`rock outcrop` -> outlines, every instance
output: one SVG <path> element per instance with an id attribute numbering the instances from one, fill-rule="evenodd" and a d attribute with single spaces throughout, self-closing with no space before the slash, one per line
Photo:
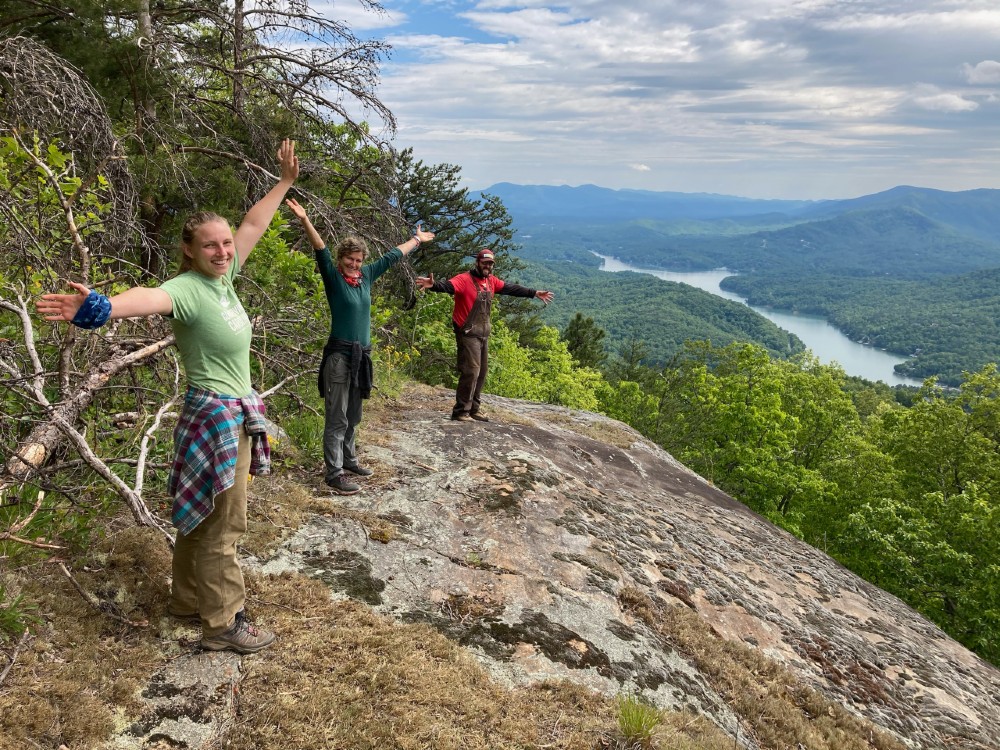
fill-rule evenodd
<path id="1" fill-rule="evenodd" d="M 386 522 L 392 533 L 369 535 L 362 524 L 339 516 L 316 517 L 290 537 L 277 557 L 261 563 L 264 573 L 292 569 L 321 577 L 337 595 L 359 599 L 403 621 L 428 621 L 473 651 L 496 677 L 516 683 L 552 677 L 573 679 L 606 692 L 639 691 L 664 708 L 686 707 L 706 715 L 745 746 L 754 744 L 739 732 L 739 718 L 693 660 L 672 645 L 655 626 L 622 606 L 624 590 L 660 606 L 693 612 L 722 639 L 744 645 L 779 662 L 824 696 L 911 746 L 923 748 L 996 748 L 1000 733 L 1000 671 L 975 656 L 899 600 L 858 578 L 821 552 L 791 537 L 682 466 L 666 453 L 621 424 L 596 415 L 491 397 L 492 422 L 468 424 L 447 420 L 448 394 L 424 391 L 401 406 L 390 423 L 368 427 L 363 455 L 377 470 L 366 492 L 336 501 Z"/>

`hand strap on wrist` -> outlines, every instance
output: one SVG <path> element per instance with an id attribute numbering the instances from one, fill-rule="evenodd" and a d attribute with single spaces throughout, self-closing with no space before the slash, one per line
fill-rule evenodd
<path id="1" fill-rule="evenodd" d="M 111 304 L 109 298 L 91 289 L 89 294 L 71 322 L 75 326 L 87 329 L 97 329 L 106 323 L 110 317 L 111 311 Z"/>

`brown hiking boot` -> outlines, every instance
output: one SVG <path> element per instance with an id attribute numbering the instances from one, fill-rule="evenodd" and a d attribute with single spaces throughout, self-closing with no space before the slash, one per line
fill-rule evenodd
<path id="1" fill-rule="evenodd" d="M 479 413 L 471 413 L 470 416 L 472 420 L 483 422 L 490 422 L 489 418 L 483 414 Z"/>
<path id="2" fill-rule="evenodd" d="M 275 635 L 269 631 L 265 630 L 254 625 L 244 618 L 237 616 L 233 626 L 228 630 L 218 635 L 210 637 L 203 637 L 201 641 L 202 648 L 213 651 L 230 650 L 243 654 L 255 653 L 272 644 L 275 640 Z"/>

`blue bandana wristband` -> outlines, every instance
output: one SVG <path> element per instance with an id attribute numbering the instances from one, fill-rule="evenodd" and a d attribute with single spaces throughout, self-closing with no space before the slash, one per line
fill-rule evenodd
<path id="1" fill-rule="evenodd" d="M 76 326 L 87 329 L 95 329 L 105 324 L 111 316 L 111 303 L 108 297 L 91 290 L 88 296 L 70 323 Z"/>

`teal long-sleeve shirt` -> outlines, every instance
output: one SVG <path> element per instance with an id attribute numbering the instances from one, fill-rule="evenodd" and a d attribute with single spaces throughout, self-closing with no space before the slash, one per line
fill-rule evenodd
<path id="1" fill-rule="evenodd" d="M 330 336 L 347 341 L 358 341 L 363 347 L 371 344 L 371 285 L 384 273 L 403 258 L 403 252 L 397 247 L 362 267 L 360 284 L 356 286 L 349 285 L 334 264 L 328 248 L 324 247 L 315 253 L 318 269 L 324 284 L 324 288 L 331 314 Z"/>

